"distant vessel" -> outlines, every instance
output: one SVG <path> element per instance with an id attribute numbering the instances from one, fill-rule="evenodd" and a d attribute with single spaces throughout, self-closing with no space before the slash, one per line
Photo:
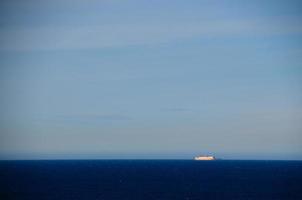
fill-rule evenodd
<path id="1" fill-rule="evenodd" d="M 194 157 L 194 160 L 215 160 L 217 159 L 213 156 L 204 155 L 202 156 L 198 156 Z"/>

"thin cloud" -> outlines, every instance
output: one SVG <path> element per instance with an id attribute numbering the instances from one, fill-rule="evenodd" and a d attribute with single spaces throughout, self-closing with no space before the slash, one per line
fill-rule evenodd
<path id="1" fill-rule="evenodd" d="M 37 50 L 63 50 L 86 49 L 95 48 L 122 47 L 136 45 L 152 45 L 199 37 L 203 38 L 212 37 L 221 37 L 246 36 L 266 36 L 275 35 L 298 34 L 302 34 L 302 28 L 300 20 L 290 19 L 286 18 L 274 18 L 258 20 L 224 20 L 192 22 L 185 23 L 161 22 L 157 22 L 141 24 L 128 24 L 110 25 L 71 27 L 54 27 L 32 28 L 4 28 L 0 29 L 0 50 L 14 50 L 18 51 Z"/>
<path id="2" fill-rule="evenodd" d="M 40 118 L 41 119 L 44 121 L 67 121 L 71 122 L 88 121 L 98 122 L 107 121 L 118 121 L 131 120 L 132 118 L 126 115 L 116 114 L 73 114 L 69 115 L 57 115 L 52 117 Z"/>
<path id="3" fill-rule="evenodd" d="M 192 111 L 190 109 L 186 108 L 164 108 L 166 109 L 162 109 L 162 111 L 167 112 L 183 112 Z"/>

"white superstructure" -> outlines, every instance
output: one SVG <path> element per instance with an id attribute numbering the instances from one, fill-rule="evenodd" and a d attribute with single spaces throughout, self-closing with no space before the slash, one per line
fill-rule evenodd
<path id="1" fill-rule="evenodd" d="M 215 160 L 215 157 L 213 156 L 197 156 L 193 158 L 195 159 L 193 160 Z"/>

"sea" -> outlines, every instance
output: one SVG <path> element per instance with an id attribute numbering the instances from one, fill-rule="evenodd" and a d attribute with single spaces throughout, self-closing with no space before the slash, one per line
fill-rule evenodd
<path id="1" fill-rule="evenodd" d="M 42 160 L 28 161 L 0 161 L 0 200 L 109 200 L 201 200 L 205 199 L 230 200 L 302 200 L 302 161 L 250 161 L 228 160 L 203 161 L 185 160 Z"/>

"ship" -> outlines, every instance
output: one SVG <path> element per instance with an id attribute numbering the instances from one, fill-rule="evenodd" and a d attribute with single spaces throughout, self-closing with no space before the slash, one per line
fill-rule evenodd
<path id="1" fill-rule="evenodd" d="M 194 157 L 194 160 L 215 160 L 217 159 L 213 156 L 205 155 L 200 155 L 202 156 L 198 156 Z"/>

